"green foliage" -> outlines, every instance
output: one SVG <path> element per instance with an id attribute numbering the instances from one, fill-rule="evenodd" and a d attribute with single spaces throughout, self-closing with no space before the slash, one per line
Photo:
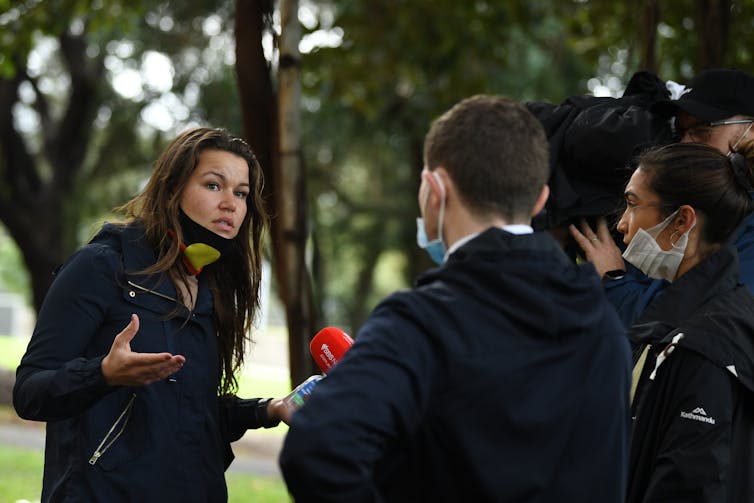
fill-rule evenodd
<path id="1" fill-rule="evenodd" d="M 328 32 L 342 35 L 341 43 L 318 47 L 302 56 L 304 152 L 310 201 L 315 287 L 329 323 L 340 323 L 354 331 L 374 304 L 389 291 L 410 285 L 417 273 L 430 264 L 414 247 L 417 175 L 422 166 L 422 140 L 431 120 L 458 100 L 474 93 L 501 93 L 520 100 L 560 102 L 569 95 L 588 93 L 588 78 L 613 79 L 616 94 L 637 68 L 642 2 L 609 2 L 602 0 L 534 0 L 523 2 L 432 0 L 378 0 L 372 1 L 332 0 L 300 3 L 314 14 L 306 35 Z M 148 174 L 155 156 L 168 138 L 189 124 L 207 123 L 241 131 L 240 109 L 233 65 L 233 0 L 198 0 L 189 2 L 101 0 L 0 0 L 0 76 L 7 78 L 27 68 L 29 52 L 43 40 L 58 40 L 64 33 L 79 35 L 87 45 L 86 65 L 106 65 L 107 70 L 97 89 L 97 115 L 85 161 L 75 176 L 75 188 L 63 213 L 81 241 L 90 235 L 90 224 L 134 193 Z M 683 0 L 674 3 L 660 2 L 660 26 L 656 34 L 659 75 L 684 82 L 696 71 L 693 58 L 700 43 L 696 1 Z M 122 96 L 112 88 L 114 79 L 128 70 L 142 71 L 146 56 L 155 52 L 169 57 L 173 86 L 168 91 L 145 86 L 136 96 Z M 725 64 L 752 69 L 752 49 L 745 42 L 751 33 L 754 3 L 731 0 L 729 46 Z M 44 78 L 59 83 L 48 92 L 44 86 L 36 86 L 58 119 L 66 104 L 65 80 L 68 70 L 57 48 L 35 83 Z M 49 161 L 44 159 L 43 130 L 24 135 L 38 160 L 41 174 L 49 173 Z M 173 124 L 159 129 L 145 119 L 150 109 Z M 33 110 L 39 100 L 26 105 Z"/>
<path id="2" fill-rule="evenodd" d="M 144 14 L 148 2 L 133 1 L 71 0 L 29 0 L 21 2 L 15 2 L 13 7 L 0 9 L 4 13 L 0 25 L 3 29 L 3 33 L 0 37 L 0 59 L 4 63 L 9 62 L 9 71 L 2 76 L 10 78 L 18 71 L 24 71 L 27 57 L 34 46 L 39 35 L 57 37 L 71 29 L 79 30 L 78 26 L 88 26 L 95 41 L 110 40 L 128 33 L 133 33 L 138 21 Z"/>
<path id="3" fill-rule="evenodd" d="M 315 232 L 323 259 L 321 269 L 326 318 L 356 329 L 371 308 L 388 291 L 409 285 L 419 271 L 430 264 L 424 260 L 415 260 L 415 218 L 418 214 L 416 195 L 421 167 L 423 138 L 432 119 L 463 97 L 479 93 L 504 94 L 520 100 L 558 101 L 585 88 L 589 67 L 574 47 L 563 43 L 567 26 L 548 2 L 530 2 L 511 5 L 489 2 L 458 2 L 450 0 L 384 1 L 371 2 L 332 1 L 332 15 L 323 7 L 319 22 L 312 30 L 342 30 L 342 45 L 319 48 L 304 56 L 302 75 L 305 108 L 304 131 Z M 390 284 L 374 274 L 384 270 L 385 263 L 400 269 L 399 281 Z"/>

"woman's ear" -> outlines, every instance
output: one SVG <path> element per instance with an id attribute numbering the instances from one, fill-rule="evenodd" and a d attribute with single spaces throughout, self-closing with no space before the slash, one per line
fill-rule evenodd
<path id="1" fill-rule="evenodd" d="M 688 205 L 682 205 L 679 209 L 673 223 L 673 230 L 682 234 L 687 232 L 695 226 L 697 222 L 697 217 L 694 208 Z"/>

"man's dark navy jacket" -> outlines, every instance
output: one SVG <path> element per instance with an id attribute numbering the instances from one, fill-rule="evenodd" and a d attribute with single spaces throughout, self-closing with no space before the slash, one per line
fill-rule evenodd
<path id="1" fill-rule="evenodd" d="M 629 422 L 630 355 L 626 335 L 591 265 L 575 266 L 547 234 L 514 235 L 494 227 L 482 233 L 454 252 L 442 267 L 427 272 L 413 290 L 394 294 L 379 305 L 357 335 L 354 346 L 318 386 L 305 406 L 295 414 L 279 460 L 286 482 L 296 502 L 435 501 L 620 502 L 625 494 Z"/>

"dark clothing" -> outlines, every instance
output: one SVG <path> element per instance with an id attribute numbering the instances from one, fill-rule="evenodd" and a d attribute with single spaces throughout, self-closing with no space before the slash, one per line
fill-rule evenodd
<path id="1" fill-rule="evenodd" d="M 42 501 L 153 502 L 176 501 L 217 502 L 228 500 L 223 471 L 232 458 L 229 442 L 239 438 L 248 427 L 261 427 L 266 420 L 257 409 L 257 400 L 218 401 L 218 353 L 211 292 L 199 275 L 196 305 L 192 312 L 176 300 L 176 290 L 169 279 L 135 273 L 155 263 L 154 249 L 146 242 L 140 225 L 132 224 L 127 227 L 108 225 L 86 246 L 77 251 L 59 271 L 42 305 L 30 344 L 18 368 L 13 403 L 21 418 L 48 422 Z M 140 327 L 131 344 L 132 351 L 181 354 L 187 359 L 182 369 L 171 379 L 141 387 L 107 386 L 101 371 L 101 361 L 109 351 L 115 336 L 128 325 L 132 313 L 139 315 Z M 178 308 L 179 316 L 170 317 Z"/>
<path id="2" fill-rule="evenodd" d="M 634 157 L 646 148 L 671 142 L 673 137 L 668 117 L 654 112 L 654 105 L 669 98 L 669 93 L 663 81 L 650 72 L 642 71 L 633 75 L 622 97 L 572 96 L 557 105 L 541 102 L 530 102 L 525 105 L 541 122 L 547 135 L 550 153 L 550 177 L 548 182 L 551 192 L 545 211 L 535 219 L 536 228 L 551 229 L 573 223 L 581 217 L 594 217 L 614 213 L 623 201 L 623 191 L 632 171 L 631 167 Z"/>
<path id="3" fill-rule="evenodd" d="M 629 264 L 628 269 L 628 274 L 619 280 L 606 282 L 606 294 L 609 300 L 615 307 L 625 327 L 630 327 L 639 317 L 656 296 L 660 295 L 669 282 L 650 278 Z M 744 219 L 730 239 L 736 248 L 738 254 L 740 279 L 754 293 L 754 212 Z"/>
<path id="4" fill-rule="evenodd" d="M 514 235 L 499 229 L 489 229 L 456 250 L 442 267 L 428 271 L 411 291 L 395 293 L 381 303 L 358 333 L 355 344 L 317 387 L 304 407 L 295 414 L 279 460 L 288 487 L 297 502 L 428 501 L 619 502 L 624 496 L 629 422 L 628 399 L 630 364 L 628 341 L 591 265 L 576 266 L 548 234 Z"/>
<path id="5" fill-rule="evenodd" d="M 738 262 L 734 247 L 725 247 L 691 269 L 666 288 L 632 328 L 630 334 L 638 352 L 650 345 L 633 404 L 635 419 L 631 450 L 628 502 L 740 503 L 754 501 L 754 295 L 738 281 Z M 656 358 L 663 351 L 665 360 Z"/>

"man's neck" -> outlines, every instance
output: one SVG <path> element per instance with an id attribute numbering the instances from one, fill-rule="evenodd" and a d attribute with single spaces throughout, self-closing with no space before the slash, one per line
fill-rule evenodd
<path id="1" fill-rule="evenodd" d="M 478 218 L 467 211 L 455 212 L 446 212 L 446 218 L 444 238 L 448 250 L 457 248 L 456 243 L 461 240 L 469 236 L 478 234 L 492 227 L 503 228 L 510 226 L 516 226 L 523 225 L 530 228 L 530 222 L 508 222 L 500 217 Z M 514 227 L 512 232 L 517 233 L 515 229 Z"/>

